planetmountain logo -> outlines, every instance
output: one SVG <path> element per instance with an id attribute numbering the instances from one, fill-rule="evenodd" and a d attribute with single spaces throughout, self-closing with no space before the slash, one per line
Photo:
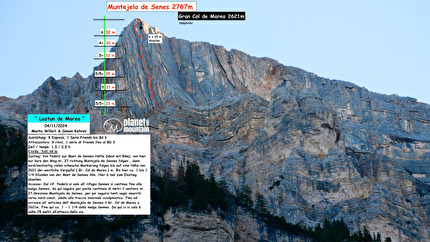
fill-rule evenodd
<path id="1" fill-rule="evenodd" d="M 118 133 L 122 131 L 122 132 L 127 133 L 149 133 L 149 120 L 145 118 L 141 119 L 124 119 L 122 123 L 118 118 L 110 118 L 104 122 L 103 127 L 104 130 L 109 133 Z"/>
<path id="2" fill-rule="evenodd" d="M 106 132 L 111 133 L 116 133 L 120 132 L 123 128 L 123 126 L 122 122 L 118 119 L 114 118 L 109 118 L 111 119 L 106 120 L 103 125 L 103 128 Z"/>

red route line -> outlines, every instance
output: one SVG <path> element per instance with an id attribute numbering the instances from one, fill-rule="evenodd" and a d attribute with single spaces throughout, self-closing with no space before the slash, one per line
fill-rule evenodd
<path id="1" fill-rule="evenodd" d="M 136 23 L 134 26 L 136 33 L 139 37 L 139 47 L 142 58 L 142 61 L 146 69 L 146 72 L 149 78 L 149 82 L 150 86 L 151 96 L 153 101 L 156 105 L 156 107 L 158 107 L 158 103 L 154 100 L 152 86 L 151 78 L 152 78 L 150 74 L 149 73 L 148 68 L 145 62 L 143 54 L 141 47 L 140 41 L 141 39 L 141 35 L 139 35 L 136 27 L 138 23 L 137 21 Z M 135 19 L 138 21 L 140 21 L 141 20 L 137 18 Z"/>

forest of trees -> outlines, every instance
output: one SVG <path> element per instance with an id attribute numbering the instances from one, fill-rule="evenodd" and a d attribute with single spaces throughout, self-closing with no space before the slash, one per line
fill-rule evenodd
<path id="1" fill-rule="evenodd" d="M 257 193 L 254 201 L 252 198 L 252 189 L 248 186 L 244 186 L 235 197 L 228 190 L 225 182 L 216 182 L 212 173 L 209 179 L 205 178 L 201 173 L 197 165 L 188 163 L 185 167 L 180 165 L 177 176 L 172 178 L 168 172 L 163 176 L 159 176 L 154 169 L 151 170 L 152 182 L 151 194 L 155 212 L 160 215 L 171 207 L 181 206 L 186 209 L 197 210 L 203 210 L 218 209 L 222 211 L 226 211 L 230 208 L 236 206 L 241 206 L 253 213 L 260 219 L 270 228 L 282 230 L 295 235 L 301 235 L 314 238 L 317 241 L 327 242 L 346 241 L 381 241 L 381 237 L 379 233 L 371 235 L 367 228 L 363 227 L 362 231 L 352 235 L 343 220 L 330 221 L 326 218 L 324 223 L 314 228 L 304 228 L 297 224 L 288 223 L 283 217 L 275 216 L 268 211 L 263 194 Z M 388 237 L 385 241 L 392 241 Z"/>
<path id="2" fill-rule="evenodd" d="M 201 174 L 198 166 L 194 164 L 188 164 L 187 167 L 180 166 L 176 177 L 171 177 L 169 173 L 163 176 L 159 176 L 152 167 L 151 172 L 151 179 L 152 183 L 151 192 L 151 198 L 153 205 L 153 210 L 158 214 L 163 213 L 171 207 L 181 206 L 188 209 L 197 210 L 219 209 L 226 211 L 228 208 L 228 204 L 227 200 L 232 197 L 226 188 L 225 184 L 216 182 L 213 174 L 208 180 Z"/>

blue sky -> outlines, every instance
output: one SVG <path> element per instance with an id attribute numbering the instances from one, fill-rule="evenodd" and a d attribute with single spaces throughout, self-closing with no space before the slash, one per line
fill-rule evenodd
<path id="1" fill-rule="evenodd" d="M 170 36 L 196 41 L 206 41 L 229 48 L 239 49 L 253 56 L 273 58 L 286 65 L 295 66 L 328 78 L 349 81 L 375 92 L 415 97 L 421 102 L 430 103 L 430 13 L 430 1 L 424 0 L 397 1 L 393 0 L 333 0 L 237 1 L 197 1 L 198 11 L 231 10 L 246 11 L 247 18 L 245 22 L 228 23 L 222 22 L 196 22 L 191 25 L 178 25 L 177 14 L 173 12 L 143 12 L 109 13 L 105 11 L 106 1 L 44 1 L 2 0 L 0 11 L 0 46 L 1 60 L 0 95 L 12 97 L 28 94 L 39 86 L 51 75 L 57 79 L 63 76 L 71 77 L 78 71 L 84 76 L 89 76 L 95 63 L 93 59 L 98 51 L 93 46 L 98 39 L 92 36 L 102 27 L 102 22 L 94 22 L 92 18 L 126 18 L 124 22 L 112 23 L 109 27 L 120 30 L 133 19 L 138 17 Z"/>

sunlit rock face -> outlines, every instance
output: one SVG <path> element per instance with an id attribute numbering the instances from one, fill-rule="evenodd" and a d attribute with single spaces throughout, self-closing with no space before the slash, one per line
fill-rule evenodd
<path id="1" fill-rule="evenodd" d="M 107 93 L 107 99 L 115 99 L 118 104 L 131 106 L 127 108 L 110 109 L 106 117 L 94 104 L 94 99 L 101 99 L 100 80 L 91 76 L 84 78 L 78 73 L 74 77 L 57 80 L 49 78 L 33 93 L 13 100 L 3 97 L 0 102 L 0 123 L 6 125 L 25 129 L 27 113 L 91 113 L 91 132 L 102 132 L 102 124 L 108 117 L 127 118 L 150 118 L 152 138 L 152 165 L 161 172 L 169 171 L 174 175 L 181 163 L 190 162 L 198 164 L 206 175 L 214 174 L 217 180 L 225 180 L 234 194 L 244 185 L 250 185 L 254 194 L 261 193 L 267 201 L 270 212 L 283 217 L 290 222 L 312 227 L 325 219 L 344 219 L 354 232 L 365 225 L 370 231 L 379 231 L 383 237 L 389 236 L 395 241 L 430 241 L 428 217 L 430 213 L 430 106 L 412 98 L 377 94 L 347 82 L 327 79 L 294 67 L 288 67 L 268 58 L 256 58 L 237 50 L 230 50 L 203 42 L 191 42 L 163 35 L 163 44 L 148 44 L 148 34 L 160 32 L 146 23 L 134 20 L 123 31 L 117 43 L 122 47 L 112 49 L 120 59 L 107 61 L 107 69 L 116 71 L 121 78 L 115 78 L 116 87 L 125 91 Z M 25 169 L 12 168 L 22 174 L 13 179 L 7 177 L 6 201 L 22 189 Z M 223 230 L 218 240 L 231 240 L 235 230 L 241 231 L 219 218 L 212 220 L 214 228 Z M 141 35 L 142 53 L 151 76 L 151 85 L 143 63 L 136 31 Z M 166 240 L 192 233 L 185 229 L 179 233 L 172 232 Z M 98 65 L 94 70 L 102 70 L 104 66 Z M 176 219 L 172 224 L 182 226 Z M 166 218 L 175 217 L 171 213 Z M 260 233 L 256 238 L 264 238 Z M 195 219 L 204 219 L 196 215 Z"/>

